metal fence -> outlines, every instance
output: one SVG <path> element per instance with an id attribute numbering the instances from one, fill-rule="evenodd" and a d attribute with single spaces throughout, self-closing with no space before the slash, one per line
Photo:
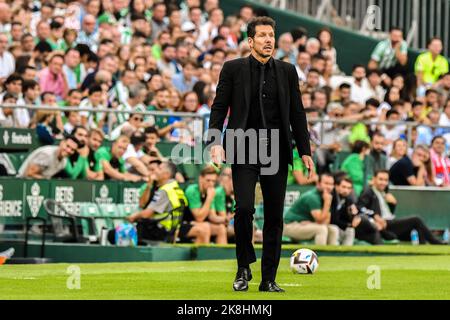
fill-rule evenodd
<path id="1" fill-rule="evenodd" d="M 291 10 L 304 15 L 308 15 L 325 22 L 333 23 L 339 26 L 348 27 L 352 29 L 377 38 L 384 38 L 392 25 L 401 27 L 405 32 L 405 36 L 411 48 L 420 49 L 425 48 L 429 38 L 436 36 L 440 37 L 443 41 L 445 56 L 450 57 L 450 0 L 260 0 L 260 2 L 286 10 Z M 376 28 L 371 27 L 366 21 L 376 12 Z"/>
<path id="2" fill-rule="evenodd" d="M 195 139 L 196 143 L 202 141 L 208 127 L 209 119 L 209 115 L 199 115 L 195 113 L 183 112 L 151 111 L 141 111 L 106 109 L 85 108 L 73 107 L 57 107 L 24 105 L 9 105 L 5 104 L 0 106 L 0 109 L 8 107 L 13 109 L 24 108 L 31 110 L 69 111 L 77 111 L 100 112 L 115 114 L 123 113 L 128 114 L 132 113 L 158 117 L 178 117 L 184 119 L 193 119 L 197 121 L 197 124 L 192 123 L 192 134 L 195 135 Z M 406 126 L 406 135 L 409 146 L 412 146 L 412 129 L 421 125 L 419 122 L 393 121 L 371 121 L 369 120 L 361 121 L 338 119 L 313 118 L 307 121 L 312 124 L 322 123 L 319 134 L 320 138 L 320 141 L 323 141 L 324 132 L 324 128 L 323 124 L 328 123 L 337 124 L 345 126 L 350 126 L 358 123 L 362 123 L 369 126 L 396 125 Z M 438 128 L 445 129 L 450 133 L 450 126 L 432 125 L 426 125 L 429 127 L 434 129 Z M 107 134 L 111 132 L 113 127 L 109 122 Z"/>

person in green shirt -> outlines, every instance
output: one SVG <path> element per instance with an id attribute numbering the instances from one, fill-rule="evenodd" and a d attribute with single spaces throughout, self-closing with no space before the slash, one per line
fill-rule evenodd
<path id="1" fill-rule="evenodd" d="M 365 158 L 370 152 L 370 147 L 368 143 L 363 141 L 357 140 L 353 145 L 352 150 L 352 154 L 347 157 L 341 165 L 341 169 L 349 175 L 353 182 L 353 185 L 356 196 L 360 195 L 368 181 L 372 178 L 373 173 L 368 172 L 365 168 Z"/>
<path id="2" fill-rule="evenodd" d="M 428 51 L 425 52 L 419 55 L 415 63 L 415 71 L 418 81 L 419 87 L 424 86 L 431 85 L 438 81 L 441 76 L 449 72 L 449 67 L 448 60 L 443 56 L 441 54 L 443 47 L 441 39 L 435 37 L 430 39 L 427 45 Z"/>
<path id="3" fill-rule="evenodd" d="M 301 195 L 293 204 L 288 211 L 284 219 L 285 224 L 283 234 L 295 240 L 305 240 L 314 239 L 316 245 L 338 245 L 339 228 L 335 225 L 330 224 L 331 217 L 332 194 L 334 187 L 334 179 L 332 175 L 325 173 L 320 176 L 315 188 Z"/>
<path id="4" fill-rule="evenodd" d="M 125 162 L 122 157 L 124 153 L 125 153 L 130 142 L 130 139 L 126 136 L 120 136 L 115 140 L 110 148 L 105 146 L 98 149 L 95 154 L 95 159 L 97 162 L 94 171 L 97 172 L 103 170 L 105 179 L 110 179 L 126 181 L 131 181 L 135 182 L 142 181 L 142 177 L 127 172 L 125 165 Z"/>
<path id="5" fill-rule="evenodd" d="M 207 166 L 201 172 L 198 180 L 198 184 L 193 184 L 187 187 L 185 191 L 185 194 L 189 204 L 189 210 L 185 212 L 184 221 L 191 223 L 198 223 L 207 222 L 210 227 L 210 236 L 216 236 L 216 244 L 227 244 L 227 230 L 226 226 L 229 221 L 227 218 L 225 204 L 221 199 L 223 199 L 223 191 L 221 187 L 217 188 L 215 186 L 219 175 L 213 167 Z"/>

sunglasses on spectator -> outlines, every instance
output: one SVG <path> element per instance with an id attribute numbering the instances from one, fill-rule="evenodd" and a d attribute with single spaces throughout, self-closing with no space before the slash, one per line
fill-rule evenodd
<path id="1" fill-rule="evenodd" d="M 132 120 L 138 121 L 142 122 L 143 120 L 143 118 L 141 117 L 132 117 Z"/>

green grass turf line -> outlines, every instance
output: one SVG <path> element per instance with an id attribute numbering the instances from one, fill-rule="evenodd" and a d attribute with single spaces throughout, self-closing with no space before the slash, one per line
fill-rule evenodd
<path id="1" fill-rule="evenodd" d="M 224 299 L 236 299 L 240 300 L 253 299 L 261 300 L 272 299 L 349 299 L 353 300 L 364 299 L 450 299 L 450 256 L 412 256 L 341 257 L 319 257 L 320 267 L 315 275 L 302 275 L 292 274 L 289 270 L 289 259 L 283 258 L 280 263 L 277 281 L 287 292 L 282 294 L 266 293 L 257 292 L 260 279 L 260 271 L 259 262 L 252 265 L 254 277 L 250 284 L 249 292 L 234 293 L 231 286 L 235 272 L 235 262 L 230 260 L 170 262 L 79 264 L 81 272 L 81 290 L 68 290 L 66 284 L 68 277 L 67 270 L 68 264 L 30 265 L 4 265 L 0 267 L 0 299 L 164 299 L 186 299 L 190 300 L 203 299 L 211 300 Z M 381 290 L 368 290 L 367 283 L 369 266 L 376 266 L 380 267 Z"/>

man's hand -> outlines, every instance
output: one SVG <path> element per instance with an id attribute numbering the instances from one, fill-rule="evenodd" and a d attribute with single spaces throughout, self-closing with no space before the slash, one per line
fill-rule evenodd
<path id="1" fill-rule="evenodd" d="M 78 152 L 81 157 L 87 157 L 89 154 L 89 148 L 87 145 L 85 146 L 84 147 L 79 149 Z"/>
<path id="2" fill-rule="evenodd" d="M 311 157 L 306 155 L 305 155 L 301 157 L 304 164 L 308 170 L 308 180 L 311 180 L 314 170 L 314 163 Z"/>
<path id="3" fill-rule="evenodd" d="M 222 146 L 220 145 L 214 145 L 216 146 L 212 146 L 210 152 L 210 157 L 213 163 L 220 169 L 222 162 L 225 161 L 225 152 Z"/>
<path id="4" fill-rule="evenodd" d="M 333 198 L 332 194 L 324 191 L 322 195 L 322 196 L 324 203 L 331 204 Z"/>
<path id="5" fill-rule="evenodd" d="M 206 194 L 209 199 L 213 199 L 215 195 L 215 188 L 211 187 L 212 188 L 208 188 L 206 191 Z"/>
<path id="6" fill-rule="evenodd" d="M 387 203 L 395 205 L 397 204 L 397 200 L 396 199 L 391 193 L 387 193 L 385 196 L 385 199 Z"/>
<path id="7" fill-rule="evenodd" d="M 361 217 L 359 216 L 355 216 L 352 221 L 352 224 L 351 224 L 353 228 L 356 228 L 361 222 Z"/>

